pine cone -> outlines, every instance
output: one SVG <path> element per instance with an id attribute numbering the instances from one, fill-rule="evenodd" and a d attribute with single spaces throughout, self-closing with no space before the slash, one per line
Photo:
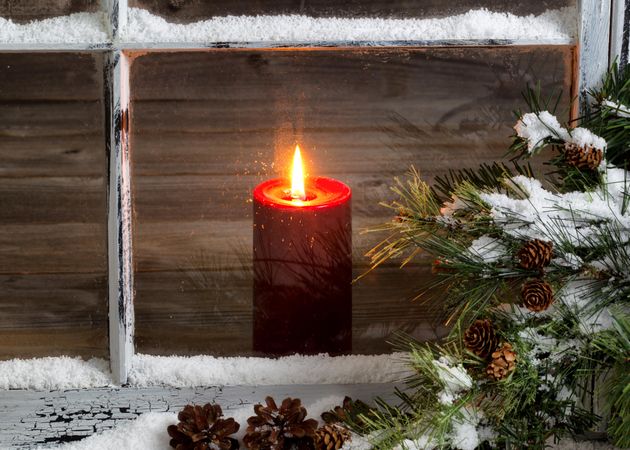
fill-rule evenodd
<path id="1" fill-rule="evenodd" d="M 177 450 L 206 450 L 212 448 L 223 450 L 233 450 L 239 448 L 238 441 L 230 436 L 238 431 L 240 425 L 232 418 L 222 419 L 222 411 L 219 405 L 206 404 L 202 407 L 198 405 L 187 405 L 178 415 L 179 423 L 168 427 L 167 431 L 171 438 L 169 445 Z"/>
<path id="2" fill-rule="evenodd" d="M 336 406 L 333 410 L 322 413 L 321 417 L 324 422 L 328 424 L 337 424 L 341 422 L 351 425 L 354 429 L 362 430 L 367 425 L 363 417 L 375 418 L 373 409 L 367 404 L 359 400 L 352 400 L 350 397 L 346 396 L 343 401 L 342 406 Z"/>
<path id="3" fill-rule="evenodd" d="M 266 397 L 266 407 L 258 404 L 253 407 L 256 415 L 249 418 L 247 432 L 243 440 L 246 447 L 253 450 L 282 450 L 294 448 L 299 449 L 314 449 L 315 433 L 317 426 L 317 421 L 313 419 L 304 420 L 307 412 L 299 399 L 285 398 L 279 409 L 272 397 Z"/>
<path id="4" fill-rule="evenodd" d="M 492 360 L 486 370 L 487 375 L 494 380 L 501 380 L 508 376 L 516 367 L 516 355 L 510 343 L 503 343 L 501 347 L 496 349 L 496 351 L 491 354 Z"/>
<path id="5" fill-rule="evenodd" d="M 351 438 L 350 432 L 345 428 L 339 425 L 330 424 L 326 424 L 316 430 L 316 434 L 315 441 L 317 450 L 338 450 L 343 446 L 345 442 L 350 440 Z"/>
<path id="6" fill-rule="evenodd" d="M 464 343 L 467 349 L 478 356 L 485 359 L 489 357 L 492 352 L 497 348 L 498 340 L 491 320 L 486 319 L 484 320 L 476 320 L 468 329 L 464 334 Z"/>
<path id="7" fill-rule="evenodd" d="M 541 269 L 549 265 L 551 261 L 553 246 L 552 242 L 546 242 L 538 239 L 534 239 L 525 243 L 523 247 L 518 251 L 517 256 L 521 268 L 528 269 Z"/>
<path id="8" fill-rule="evenodd" d="M 572 166 L 582 170 L 596 170 L 599 166 L 603 158 L 603 152 L 601 149 L 597 149 L 591 146 L 583 147 L 570 143 L 565 143 L 563 155 L 565 163 L 570 166 Z"/>
<path id="9" fill-rule="evenodd" d="M 526 282 L 522 287 L 521 292 L 522 304 L 531 311 L 536 312 L 541 312 L 549 308 L 549 306 L 553 303 L 554 299 L 553 293 L 551 285 L 543 280 L 537 279 Z"/>

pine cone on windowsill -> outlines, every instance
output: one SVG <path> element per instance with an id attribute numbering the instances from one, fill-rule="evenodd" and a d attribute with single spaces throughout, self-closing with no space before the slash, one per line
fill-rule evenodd
<path id="1" fill-rule="evenodd" d="M 211 449 L 226 450 L 234 450 L 239 448 L 239 442 L 230 436 L 238 431 L 240 426 L 233 418 L 223 419 L 220 405 L 207 404 L 202 407 L 198 405 L 187 405 L 178 415 L 179 423 L 168 427 L 167 431 L 171 438 L 170 446 L 178 450 L 207 450 Z"/>
<path id="2" fill-rule="evenodd" d="M 316 436 L 315 432 L 318 424 L 316 420 L 312 419 L 305 420 L 307 412 L 299 399 L 285 398 L 279 408 L 272 397 L 265 398 L 266 407 L 260 404 L 254 405 L 255 416 L 249 417 L 247 432 L 243 440 L 246 447 L 252 450 L 314 450 Z"/>

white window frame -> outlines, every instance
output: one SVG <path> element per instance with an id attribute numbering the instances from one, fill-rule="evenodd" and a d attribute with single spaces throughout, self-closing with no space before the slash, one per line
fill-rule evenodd
<path id="1" fill-rule="evenodd" d="M 470 46 L 566 45 L 570 42 L 546 41 L 478 40 L 403 41 L 389 42 L 333 42 L 304 44 L 287 42 L 243 42 L 196 44 L 172 42 L 125 43 L 120 40 L 119 32 L 126 24 L 128 8 L 127 0 L 102 0 L 102 6 L 109 20 L 110 41 L 100 44 L 0 44 L 0 51 L 24 52 L 29 51 L 97 51 L 106 53 L 105 76 L 106 144 L 109 161 L 108 216 L 109 338 L 110 362 L 114 382 L 121 386 L 126 384 L 134 351 L 134 313 L 132 218 L 129 134 L 129 107 L 130 95 L 128 50 L 163 50 L 221 48 L 334 47 L 386 46 L 391 47 Z M 386 395 L 392 392 L 392 385 L 311 385 L 286 387 L 208 387 L 193 389 L 156 388 L 141 390 L 126 388 L 84 391 L 72 402 L 68 398 L 68 392 L 46 393 L 17 391 L 1 396 L 5 402 L 5 410 L 15 415 L 14 408 L 34 411 L 43 405 L 72 403 L 72 407 L 78 412 L 85 401 L 94 402 L 97 398 L 108 406 L 116 398 L 132 406 L 132 415 L 151 409 L 151 400 L 161 399 L 166 402 L 166 409 L 200 398 L 225 400 L 229 405 L 258 400 L 267 394 L 301 396 L 305 399 L 334 394 L 355 394 Z M 578 0 L 579 17 L 575 74 L 578 83 L 579 107 L 585 107 L 588 89 L 596 87 L 611 62 L 616 59 L 627 65 L 629 58 L 630 0 Z M 0 432 L 0 445 L 5 442 Z"/>

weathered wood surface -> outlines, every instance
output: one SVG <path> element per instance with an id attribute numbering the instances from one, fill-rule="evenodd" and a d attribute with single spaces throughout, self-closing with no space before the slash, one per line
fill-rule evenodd
<path id="1" fill-rule="evenodd" d="M 0 17 L 9 18 L 16 22 L 20 23 L 79 12 L 95 11 L 99 9 L 99 0 L 0 0 Z"/>
<path id="2" fill-rule="evenodd" d="M 540 0 L 524 2 L 517 2 L 506 0 L 450 0 L 446 2 L 438 0 L 347 0 L 343 1 L 333 0 L 238 0 L 222 1 L 176 0 L 130 0 L 128 5 L 145 8 L 172 21 L 189 22 L 215 16 L 237 15 L 284 14 L 303 14 L 320 17 L 364 17 L 369 16 L 392 17 L 442 17 L 447 15 L 464 13 L 470 9 L 484 7 L 492 10 L 520 14 L 539 14 L 550 8 L 558 8 L 575 4 L 574 0 Z"/>
<path id="3" fill-rule="evenodd" d="M 579 64 L 578 82 L 579 106 L 582 112 L 586 111 L 591 100 L 588 91 L 599 87 L 609 66 L 609 52 L 611 44 L 610 40 L 611 34 L 612 4 L 613 0 L 585 0 L 580 2 L 579 15 L 579 41 L 580 45 L 578 65 Z"/>
<path id="4" fill-rule="evenodd" d="M 247 387 L 237 386 L 190 388 L 144 388 L 92 389 L 57 391 L 0 391 L 0 448 L 32 448 L 42 444 L 52 444 L 79 440 L 94 433 L 114 427 L 117 423 L 134 419 L 141 414 L 149 412 L 176 412 L 187 404 L 202 404 L 213 402 L 221 405 L 226 416 L 230 415 L 231 410 L 238 409 L 264 401 L 265 396 L 270 395 L 278 399 L 299 396 L 307 406 L 329 396 L 342 397 L 347 395 L 369 401 L 378 396 L 393 402 L 394 384 L 360 384 L 356 385 L 294 385 Z"/>
<path id="5" fill-rule="evenodd" d="M 0 358 L 67 354 L 105 356 L 107 352 L 106 267 L 106 157 L 103 138 L 102 72 L 102 55 L 86 53 L 59 54 L 0 54 L 0 197 Z"/>
<path id="6" fill-rule="evenodd" d="M 338 49 L 299 51 L 220 51 L 149 54 L 137 57 L 132 64 L 132 147 L 134 195 L 134 253 L 136 269 L 136 342 L 139 352 L 163 354 L 177 353 L 244 354 L 251 353 L 251 283 L 247 272 L 251 254 L 251 191 L 258 182 L 284 172 L 296 139 L 302 146 L 311 174 L 323 174 L 345 180 L 353 189 L 353 218 L 356 276 L 368 266 L 363 254 L 384 235 L 361 234 L 361 229 L 388 220 L 390 212 L 377 203 L 391 198 L 392 177 L 403 175 L 413 163 L 429 180 L 451 168 L 469 167 L 501 158 L 509 145 L 514 108 L 523 107 L 520 94 L 526 83 L 540 82 L 545 90 L 563 88 L 567 104 L 572 91 L 573 47 L 507 48 Z M 422 338 L 433 336 L 434 312 L 425 305 L 409 302 L 415 289 L 430 277 L 426 260 L 406 272 L 387 265 L 354 286 L 354 349 L 360 353 L 388 351 L 386 340 L 396 328 L 406 329 Z M 407 135 L 400 125 L 400 115 L 410 121 L 415 130 Z M 205 278 L 200 288 L 191 278 Z"/>
<path id="7" fill-rule="evenodd" d="M 110 364 L 113 377 L 116 383 L 125 385 L 133 354 L 134 309 L 133 304 L 133 269 L 132 264 L 133 252 L 131 228 L 132 224 L 131 183 L 129 145 L 129 65 L 127 56 L 123 52 L 116 51 L 108 55 L 105 69 L 106 147 L 109 158 L 108 215 L 109 331 L 109 342 Z M 119 3 L 114 0 L 112 15 L 116 14 Z"/>

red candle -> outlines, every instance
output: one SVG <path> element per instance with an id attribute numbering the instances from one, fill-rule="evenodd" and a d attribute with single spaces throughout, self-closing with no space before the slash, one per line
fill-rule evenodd
<path id="1" fill-rule="evenodd" d="M 341 354 L 351 352 L 352 303 L 351 206 L 351 189 L 342 182 L 330 178 L 320 177 L 304 179 L 299 147 L 296 147 L 291 180 L 279 178 L 262 182 L 254 191 L 254 226 L 253 247 L 254 269 L 254 314 L 253 343 L 254 351 L 267 355 L 310 354 L 324 353 Z"/>

